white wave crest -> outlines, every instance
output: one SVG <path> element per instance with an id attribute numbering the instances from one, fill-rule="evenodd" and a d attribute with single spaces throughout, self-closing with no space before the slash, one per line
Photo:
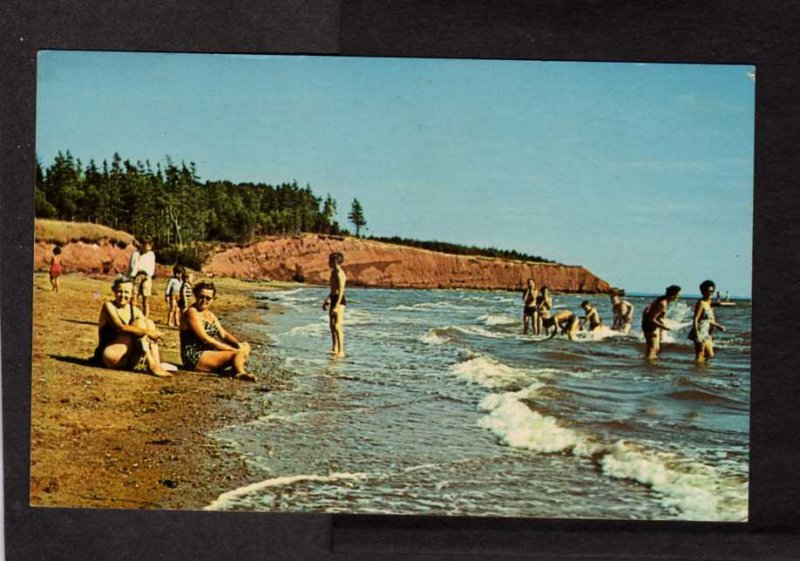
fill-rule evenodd
<path id="1" fill-rule="evenodd" d="M 452 366 L 451 371 L 460 378 L 468 382 L 490 388 L 499 388 L 506 387 L 512 384 L 531 383 L 530 375 L 525 371 L 513 368 L 507 365 L 488 357 L 478 356 Z"/>
<path id="2" fill-rule="evenodd" d="M 662 504 L 668 509 L 675 511 L 682 519 L 698 521 L 743 521 L 747 519 L 747 481 L 737 481 L 734 477 L 723 477 L 712 467 L 696 462 L 682 462 L 672 455 L 646 450 L 639 446 L 623 441 L 618 441 L 599 459 L 603 473 L 616 478 L 633 480 L 646 485 L 663 494 Z"/>
<path id="3" fill-rule="evenodd" d="M 237 500 L 247 495 L 252 494 L 267 488 L 290 485 L 301 481 L 330 482 L 342 480 L 363 480 L 368 478 L 368 475 L 364 473 L 335 473 L 328 475 L 304 474 L 289 476 L 285 476 L 273 478 L 235 489 L 222 494 L 210 504 L 206 506 L 203 510 L 210 510 L 214 511 L 225 510 L 233 506 Z"/>
<path id="4" fill-rule="evenodd" d="M 392 311 L 414 311 L 438 309 L 458 309 L 462 307 L 446 301 L 439 301 L 437 302 L 425 302 L 411 305 L 401 304 L 388 309 Z"/>
<path id="5" fill-rule="evenodd" d="M 480 408 L 489 413 L 478 421 L 480 426 L 493 432 L 504 444 L 541 453 L 555 453 L 568 452 L 576 456 L 594 458 L 604 474 L 615 478 L 631 480 L 649 487 L 662 495 L 661 504 L 681 519 L 697 521 L 746 521 L 748 514 L 748 483 L 743 475 L 723 475 L 716 468 L 694 461 L 690 461 L 668 453 L 648 449 L 641 445 L 621 440 L 611 445 L 605 445 L 578 430 L 559 425 L 558 420 L 531 410 L 521 399 L 535 397 L 536 388 L 529 388 L 520 392 L 488 395 L 482 402 Z"/>
<path id="6" fill-rule="evenodd" d="M 490 430 L 504 443 L 512 447 L 521 448 L 543 453 L 553 453 L 572 451 L 575 455 L 590 456 L 595 445 L 577 431 L 559 426 L 555 418 L 539 414 L 520 401 L 521 398 L 534 396 L 537 388 L 528 388 L 519 393 L 491 394 L 482 401 L 480 408 L 489 414 L 479 420 L 479 426 Z"/>
<path id="7" fill-rule="evenodd" d="M 420 341 L 426 344 L 431 345 L 442 345 L 448 342 L 450 339 L 441 335 L 436 329 L 430 329 L 426 334 L 420 337 Z"/>
<path id="8" fill-rule="evenodd" d="M 517 321 L 517 319 L 511 316 L 504 314 L 486 314 L 477 318 L 477 322 L 478 321 L 490 326 L 499 325 L 506 325 L 515 324 Z"/>

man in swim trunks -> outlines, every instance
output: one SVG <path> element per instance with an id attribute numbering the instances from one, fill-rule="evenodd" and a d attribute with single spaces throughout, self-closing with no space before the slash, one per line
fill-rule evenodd
<path id="1" fill-rule="evenodd" d="M 346 275 L 341 266 L 344 260 L 344 255 L 340 252 L 334 252 L 329 255 L 329 266 L 331 271 L 330 284 L 330 294 L 325 300 L 322 307 L 326 311 L 330 305 L 329 316 L 329 322 L 332 340 L 331 356 L 341 357 L 346 356 L 343 349 L 344 341 L 343 324 L 346 301 L 345 295 Z"/>
<path id="2" fill-rule="evenodd" d="M 622 332 L 624 334 L 628 334 L 632 328 L 634 309 L 633 305 L 626 300 L 622 300 L 622 296 L 624 295 L 624 291 L 615 288 L 610 294 L 610 296 L 614 318 L 613 320 L 612 329 Z"/>
<path id="3" fill-rule="evenodd" d="M 528 325 L 530 324 L 534 334 L 538 335 L 540 332 L 538 318 L 538 312 L 536 302 L 536 291 L 534 279 L 529 279 L 527 282 L 527 287 L 523 295 L 523 299 L 524 305 L 522 323 L 523 321 L 523 334 L 528 334 Z"/>
<path id="4" fill-rule="evenodd" d="M 646 343 L 646 358 L 649 360 L 655 360 L 660 352 L 660 334 L 661 330 L 671 330 L 664 322 L 668 304 L 675 301 L 679 298 L 681 288 L 676 285 L 671 285 L 665 289 L 665 294 L 654 301 L 644 309 L 642 320 L 642 329 Z"/>

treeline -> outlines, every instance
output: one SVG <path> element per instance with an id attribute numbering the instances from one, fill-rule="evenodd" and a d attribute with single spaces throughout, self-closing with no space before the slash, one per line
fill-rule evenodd
<path id="1" fill-rule="evenodd" d="M 131 233 L 138 239 L 148 236 L 153 239 L 156 247 L 181 246 L 203 241 L 220 241 L 246 243 L 261 235 L 290 234 L 305 232 L 332 234 L 346 233 L 336 221 L 336 202 L 329 194 L 324 200 L 314 195 L 309 185 L 301 189 L 296 182 L 277 185 L 212 181 L 202 182 L 193 163 L 176 165 L 168 156 L 164 165 L 157 163 L 154 168 L 149 161 L 132 163 L 115 153 L 110 163 L 104 160 L 100 167 L 92 160 L 85 166 L 68 152 L 56 155 L 53 164 L 45 168 L 37 161 L 35 217 L 73 221 L 98 223 Z"/>
<path id="2" fill-rule="evenodd" d="M 337 203 L 331 196 L 317 197 L 308 185 L 301 189 L 296 182 L 273 185 L 261 183 L 233 183 L 229 181 L 201 181 L 193 162 L 176 164 L 167 156 L 164 164 L 124 160 L 115 152 L 109 164 L 105 159 L 99 166 L 91 159 L 85 166 L 68 151 L 57 154 L 52 164 L 45 168 L 37 161 L 35 203 L 35 217 L 100 224 L 128 232 L 138 239 L 151 237 L 163 262 L 181 262 L 198 269 L 203 260 L 203 242 L 226 242 L 249 243 L 259 236 L 310 233 L 341 235 L 350 234 L 336 222 Z M 459 255 L 475 255 L 528 261 L 553 262 L 544 258 L 507 250 L 475 247 L 435 241 L 421 241 L 396 237 L 387 238 L 371 237 L 375 240 Z M 358 236 L 367 223 L 361 203 L 354 198 L 348 217 Z"/>
<path id="3" fill-rule="evenodd" d="M 433 241 L 422 241 L 411 239 L 396 237 L 376 237 L 372 236 L 368 239 L 381 242 L 414 247 L 439 252 L 460 255 L 476 255 L 497 258 L 537 262 L 554 263 L 555 261 L 536 256 L 521 253 L 515 250 L 505 250 L 472 246 L 467 246 L 445 242 Z"/>

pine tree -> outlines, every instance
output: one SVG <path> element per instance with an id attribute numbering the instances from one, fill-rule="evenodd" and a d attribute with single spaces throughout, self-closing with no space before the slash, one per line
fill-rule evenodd
<path id="1" fill-rule="evenodd" d="M 361 227 L 365 227 L 367 223 L 364 216 L 363 209 L 358 199 L 354 198 L 351 208 L 350 212 L 348 215 L 348 219 L 356 228 L 356 237 L 360 237 L 360 231 Z"/>

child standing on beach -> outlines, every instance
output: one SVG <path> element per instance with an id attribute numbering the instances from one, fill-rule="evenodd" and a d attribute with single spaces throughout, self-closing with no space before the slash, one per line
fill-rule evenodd
<path id="1" fill-rule="evenodd" d="M 53 255 L 50 262 L 49 272 L 52 289 L 55 293 L 59 291 L 59 278 L 62 272 L 61 257 L 61 247 L 57 244 L 53 249 Z"/>
<path id="2" fill-rule="evenodd" d="M 165 291 L 165 296 L 168 307 L 168 318 L 167 322 L 168 326 L 175 327 L 179 326 L 179 307 L 178 303 L 182 280 L 184 269 L 179 265 L 173 266 L 173 275 L 168 281 Z"/>
<path id="3" fill-rule="evenodd" d="M 183 270 L 181 277 L 182 281 L 179 289 L 178 298 L 178 306 L 182 315 L 189 307 L 189 300 L 193 294 L 193 289 L 192 285 L 193 279 L 193 274 L 187 270 Z"/>
<path id="4" fill-rule="evenodd" d="M 344 262 L 344 255 L 340 252 L 334 252 L 329 255 L 329 266 L 331 271 L 330 284 L 330 293 L 323 303 L 322 310 L 327 310 L 330 305 L 329 319 L 332 341 L 331 355 L 339 357 L 345 356 L 344 349 L 344 336 L 343 329 L 344 311 L 346 304 L 345 292 L 346 276 L 340 265 Z"/>

